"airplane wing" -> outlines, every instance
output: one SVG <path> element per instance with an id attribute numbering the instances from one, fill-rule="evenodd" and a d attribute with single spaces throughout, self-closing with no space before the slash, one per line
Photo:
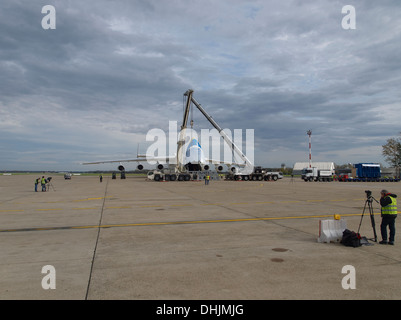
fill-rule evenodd
<path id="1" fill-rule="evenodd" d="M 138 158 L 134 159 L 116 160 L 105 161 L 91 162 L 82 163 L 82 165 L 104 164 L 107 163 L 114 163 L 133 162 L 148 162 L 152 161 L 160 163 L 160 162 L 165 163 L 172 161 L 176 157 L 146 157 L 146 155 L 139 155 Z"/>
<path id="2" fill-rule="evenodd" d="M 146 162 L 150 164 L 175 162 L 175 156 L 173 157 L 146 157 L 146 155 L 138 155 L 138 158 L 133 159 L 115 160 L 98 161 L 92 162 L 85 162 L 81 164 L 86 165 L 95 164 L 112 163 L 135 162 Z"/>
<path id="3" fill-rule="evenodd" d="M 131 162 L 137 162 L 147 160 L 145 159 L 130 159 L 126 160 L 118 160 L 104 161 L 94 162 L 90 162 L 82 163 L 82 165 L 90 165 L 97 164 L 114 163 Z"/>

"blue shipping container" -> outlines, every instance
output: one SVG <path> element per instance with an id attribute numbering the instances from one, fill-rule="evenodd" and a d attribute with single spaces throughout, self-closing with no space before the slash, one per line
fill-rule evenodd
<path id="1" fill-rule="evenodd" d="M 354 165 L 356 169 L 356 174 L 358 178 L 379 178 L 381 177 L 381 173 L 380 164 L 374 163 L 360 163 Z"/>

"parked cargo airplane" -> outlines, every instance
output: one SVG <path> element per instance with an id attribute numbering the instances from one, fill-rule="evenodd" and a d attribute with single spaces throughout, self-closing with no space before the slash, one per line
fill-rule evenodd
<path id="1" fill-rule="evenodd" d="M 216 168 L 218 172 L 223 170 L 222 164 L 231 165 L 233 164 L 231 163 L 218 160 L 207 159 L 201 146 L 197 139 L 192 139 L 187 148 L 185 154 L 183 158 L 183 167 L 188 171 L 200 171 L 209 170 L 210 168 L 209 164 L 219 164 Z M 105 164 L 108 163 L 119 163 L 118 170 L 125 171 L 125 167 L 121 163 L 130 162 L 138 162 L 137 169 L 142 171 L 145 167 L 140 163 L 149 162 L 156 162 L 159 170 L 163 169 L 165 164 L 169 165 L 171 163 L 177 164 L 177 156 L 167 157 L 157 157 L 142 155 L 138 155 L 138 157 L 134 159 L 120 160 L 103 161 L 95 162 L 83 163 L 83 165 Z"/>

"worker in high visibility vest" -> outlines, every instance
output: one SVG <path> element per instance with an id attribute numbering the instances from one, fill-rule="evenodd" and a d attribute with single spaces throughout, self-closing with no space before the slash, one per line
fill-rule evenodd
<path id="1" fill-rule="evenodd" d="M 208 174 L 206 174 L 205 179 L 205 185 L 208 185 L 210 180 L 210 175 Z"/>
<path id="2" fill-rule="evenodd" d="M 381 204 L 381 215 L 382 219 L 381 228 L 382 241 L 378 242 L 381 244 L 387 244 L 394 245 L 395 235 L 395 220 L 397 216 L 397 195 L 390 193 L 386 190 L 382 190 L 381 193 L 380 206 Z M 387 225 L 390 231 L 389 240 L 387 237 Z"/>
<path id="3" fill-rule="evenodd" d="M 42 188 L 42 192 L 45 192 L 46 190 L 46 180 L 44 176 L 42 176 L 41 183 Z"/>
<path id="4" fill-rule="evenodd" d="M 41 178 L 37 178 L 35 181 L 35 192 L 37 192 L 37 187 L 39 183 L 40 179 Z"/>

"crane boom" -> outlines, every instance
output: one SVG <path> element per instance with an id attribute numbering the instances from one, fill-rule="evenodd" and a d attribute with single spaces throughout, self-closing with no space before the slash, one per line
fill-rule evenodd
<path id="1" fill-rule="evenodd" d="M 177 143 L 177 157 L 176 166 L 179 172 L 183 172 L 184 170 L 184 166 L 183 162 L 184 158 L 184 152 L 183 147 L 185 143 L 186 130 L 189 116 L 190 107 L 192 96 L 193 91 L 189 93 L 188 92 L 188 97 L 185 108 L 184 112 L 182 126 L 181 124 L 180 136 Z"/>
<path id="2" fill-rule="evenodd" d="M 183 95 L 187 97 L 187 101 L 186 105 L 187 107 L 184 113 L 184 122 L 188 117 L 188 115 L 185 116 L 185 112 L 188 112 L 191 101 L 197 108 L 205 117 L 219 133 L 220 135 L 230 148 L 234 152 L 239 156 L 244 163 L 242 166 L 244 166 L 243 173 L 250 174 L 253 170 L 253 165 L 251 161 L 247 158 L 239 147 L 235 145 L 235 144 L 231 139 L 217 123 L 205 110 L 193 97 L 193 91 L 194 90 L 190 89 Z"/>

